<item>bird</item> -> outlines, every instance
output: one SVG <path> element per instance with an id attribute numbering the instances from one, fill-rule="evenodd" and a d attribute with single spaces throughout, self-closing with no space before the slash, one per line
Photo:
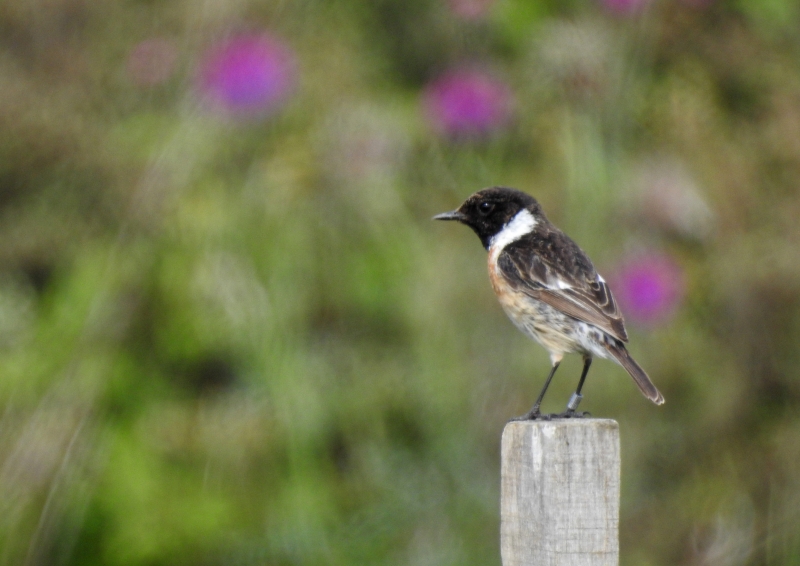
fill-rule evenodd
<path id="1" fill-rule="evenodd" d="M 581 392 L 594 357 L 609 359 L 623 367 L 630 375 L 644 396 L 657 405 L 664 404 L 664 398 L 647 374 L 631 356 L 626 347 L 628 337 L 623 318 L 607 282 L 598 273 L 586 253 L 567 235 L 547 219 L 538 200 L 526 193 L 509 187 L 496 186 L 481 190 L 467 198 L 458 209 L 433 216 L 433 220 L 456 221 L 472 228 L 488 253 L 488 268 L 491 284 L 504 311 L 518 329 L 544 347 L 549 353 L 552 366 L 537 400 L 529 412 L 512 420 L 534 420 L 542 418 L 576 418 L 589 415 L 576 411 L 583 397 Z M 577 388 L 568 401 L 566 410 L 556 415 L 541 415 L 541 402 L 564 356 L 569 353 L 582 354 L 584 362 Z"/>

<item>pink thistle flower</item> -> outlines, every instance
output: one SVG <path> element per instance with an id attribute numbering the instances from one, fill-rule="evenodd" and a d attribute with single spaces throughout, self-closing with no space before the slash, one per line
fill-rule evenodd
<path id="1" fill-rule="evenodd" d="M 426 117 L 436 131 L 443 135 L 456 138 L 485 136 L 507 125 L 512 113 L 513 97 L 509 87 L 488 73 L 474 69 L 462 69 L 449 72 L 430 83 L 423 92 L 423 106 Z"/>
<path id="2" fill-rule="evenodd" d="M 670 256 L 657 252 L 650 252 L 636 256 L 624 262 L 618 269 L 612 281 L 612 287 L 624 316 L 635 322 L 647 325 L 655 325 L 666 322 L 675 312 L 682 302 L 685 292 L 685 280 L 683 270 Z"/>
<path id="3" fill-rule="evenodd" d="M 266 33 L 235 36 L 211 48 L 205 55 L 200 65 L 198 80 L 200 89 L 215 106 L 236 114 L 268 114 L 274 112 L 284 103 L 295 86 L 296 78 L 295 58 L 293 52 L 279 40 Z"/>

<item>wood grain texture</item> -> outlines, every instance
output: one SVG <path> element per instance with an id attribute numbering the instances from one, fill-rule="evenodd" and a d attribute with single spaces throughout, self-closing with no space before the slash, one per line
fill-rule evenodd
<path id="1" fill-rule="evenodd" d="M 618 424 L 612 420 L 598 419 L 562 420 L 513 422 L 506 425 L 502 439 L 501 492 L 501 553 L 503 566 L 619 566 L 619 544 L 620 456 Z"/>

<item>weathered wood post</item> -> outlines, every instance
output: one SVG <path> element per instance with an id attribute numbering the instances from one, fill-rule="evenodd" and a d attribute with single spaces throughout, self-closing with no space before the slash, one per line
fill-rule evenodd
<path id="1" fill-rule="evenodd" d="M 611 419 L 558 419 L 549 421 L 526 421 L 508 423 L 503 431 L 501 455 L 501 554 L 503 566 L 618 566 L 619 554 L 620 449 L 618 424 Z"/>

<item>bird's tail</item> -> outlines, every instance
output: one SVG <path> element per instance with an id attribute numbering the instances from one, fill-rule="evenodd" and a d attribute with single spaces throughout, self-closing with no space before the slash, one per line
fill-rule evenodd
<path id="1" fill-rule="evenodd" d="M 661 406 L 665 401 L 665 399 L 642 368 L 634 360 L 623 345 L 619 343 L 614 343 L 610 344 L 606 343 L 605 347 L 615 360 L 629 373 L 644 396 L 656 404 Z"/>

